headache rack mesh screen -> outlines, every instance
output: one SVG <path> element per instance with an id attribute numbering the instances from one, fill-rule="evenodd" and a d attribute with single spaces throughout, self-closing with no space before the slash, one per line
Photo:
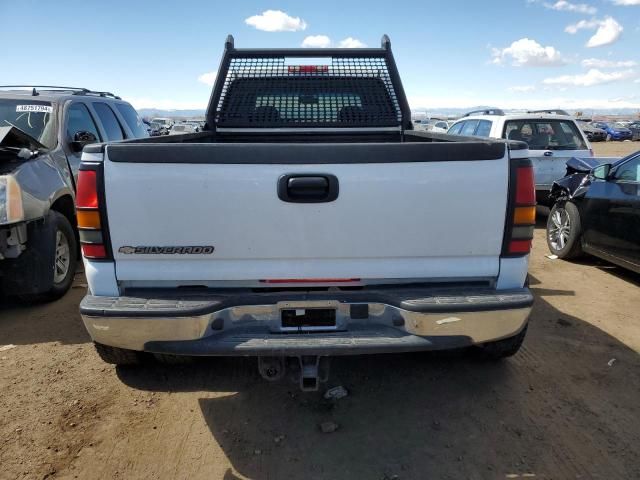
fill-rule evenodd
<path id="1" fill-rule="evenodd" d="M 215 113 L 215 119 L 218 127 L 238 127 L 249 128 L 272 127 L 363 127 L 400 126 L 402 119 L 401 111 L 387 67 L 385 57 L 335 57 L 323 65 L 289 65 L 284 57 L 252 58 L 236 58 L 231 58 Z"/>

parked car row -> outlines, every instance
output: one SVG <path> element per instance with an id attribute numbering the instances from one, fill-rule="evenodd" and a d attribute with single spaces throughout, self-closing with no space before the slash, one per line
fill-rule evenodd
<path id="1" fill-rule="evenodd" d="M 148 124 L 148 128 L 149 136 L 157 136 L 173 134 L 194 133 L 202 131 L 205 122 L 200 120 L 194 120 L 174 121 L 173 119 L 156 117 L 152 119 Z"/>
<path id="2" fill-rule="evenodd" d="M 616 140 L 616 141 L 631 140 L 633 135 L 632 131 L 628 128 L 622 124 L 615 122 L 592 122 L 592 126 L 600 129 L 605 132 L 607 141 Z"/>
<path id="3" fill-rule="evenodd" d="M 600 128 L 593 126 L 590 122 L 581 120 L 577 120 L 578 125 L 585 135 L 590 142 L 598 142 L 607 140 L 607 135 L 606 131 Z"/>

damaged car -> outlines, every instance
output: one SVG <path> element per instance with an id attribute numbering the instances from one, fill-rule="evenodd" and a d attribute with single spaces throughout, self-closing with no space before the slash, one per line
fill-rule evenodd
<path id="1" fill-rule="evenodd" d="M 553 184 L 551 195 L 554 204 L 548 217 L 546 234 L 548 247 L 552 253 L 563 259 L 575 258 L 584 253 L 592 255 L 633 271 L 640 273 L 640 151 L 623 158 L 615 160 L 599 158 L 570 159 L 567 163 L 567 175 Z"/>
<path id="2" fill-rule="evenodd" d="M 2 294 L 32 301 L 53 300 L 62 296 L 71 286 L 80 254 L 77 227 L 77 216 L 83 214 L 74 208 L 76 184 L 81 153 L 85 145 L 101 141 L 114 141 L 148 136 L 144 125 L 131 105 L 109 92 L 95 92 L 84 88 L 4 86 L 0 90 L 0 283 Z"/>

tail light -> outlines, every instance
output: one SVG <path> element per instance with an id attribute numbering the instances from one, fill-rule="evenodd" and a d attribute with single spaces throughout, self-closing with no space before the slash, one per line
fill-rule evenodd
<path id="1" fill-rule="evenodd" d="M 101 166 L 87 165 L 82 165 L 78 175 L 76 198 L 76 214 L 82 253 L 85 258 L 101 260 L 110 259 L 109 250 L 105 241 L 105 222 L 102 213 L 102 200 L 98 186 L 101 181 Z"/>
<path id="2" fill-rule="evenodd" d="M 530 159 L 516 160 L 517 165 L 511 177 L 512 181 L 510 196 L 511 202 L 506 223 L 505 236 L 503 251 L 503 255 L 512 256 L 520 256 L 528 254 L 531 248 L 535 224 L 536 206 L 535 184 L 533 168 Z"/>

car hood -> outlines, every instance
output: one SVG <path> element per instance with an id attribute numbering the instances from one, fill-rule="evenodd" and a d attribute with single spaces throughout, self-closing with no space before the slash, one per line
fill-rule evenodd
<path id="1" fill-rule="evenodd" d="M 599 165 L 603 163 L 609 163 L 610 158 L 604 157 L 599 158 L 597 157 L 588 157 L 584 158 L 572 157 L 566 162 L 566 166 L 575 173 L 588 173 L 594 168 Z"/>
<path id="2" fill-rule="evenodd" d="M 37 150 L 46 149 L 46 147 L 25 132 L 16 127 L 10 126 L 0 127 L 0 146 L 6 147 L 23 148 L 27 148 L 30 150 Z"/>

